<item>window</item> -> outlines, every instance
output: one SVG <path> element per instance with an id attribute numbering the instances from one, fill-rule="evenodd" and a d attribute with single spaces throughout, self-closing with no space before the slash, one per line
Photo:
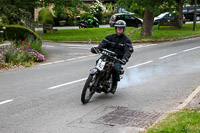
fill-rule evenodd
<path id="1" fill-rule="evenodd" d="M 124 18 L 124 16 L 122 15 L 120 15 L 118 16 L 117 17 L 118 20 L 123 20 Z"/>
<path id="2" fill-rule="evenodd" d="M 130 19 L 130 16 L 129 15 L 125 15 L 125 19 Z"/>

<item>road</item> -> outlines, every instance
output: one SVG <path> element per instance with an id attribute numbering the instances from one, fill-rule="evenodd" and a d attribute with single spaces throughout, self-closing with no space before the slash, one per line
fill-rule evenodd
<path id="1" fill-rule="evenodd" d="M 62 26 L 58 27 L 53 27 L 53 29 L 79 29 L 79 27 L 77 26 Z M 110 27 L 110 25 L 108 24 L 104 25 L 99 25 L 99 28 L 103 28 Z M 43 30 L 42 26 L 41 28 L 35 28 L 36 31 L 41 30 Z"/>
<path id="2" fill-rule="evenodd" d="M 173 42 L 168 42 L 160 44 L 146 44 L 134 45 L 135 51 L 126 66 L 124 66 L 125 70 L 124 78 L 120 81 L 118 89 L 115 95 L 109 94 L 95 94 L 90 103 L 83 105 L 80 100 L 81 93 L 85 80 L 88 75 L 90 69 L 94 66 L 95 62 L 99 55 L 94 55 L 89 52 L 90 46 L 86 44 L 43 43 L 44 49 L 49 54 L 46 62 L 40 63 L 30 68 L 24 68 L 0 71 L 0 133 L 90 133 L 128 133 L 128 131 L 136 132 L 141 130 L 149 124 L 156 120 L 162 114 L 175 108 L 183 102 L 192 91 L 200 85 L 200 44 L 199 46 L 200 38 L 192 39 Z"/>

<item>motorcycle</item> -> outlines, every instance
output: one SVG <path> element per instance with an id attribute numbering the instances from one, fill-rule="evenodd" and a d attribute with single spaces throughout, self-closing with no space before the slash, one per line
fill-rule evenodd
<path id="1" fill-rule="evenodd" d="M 99 26 L 98 19 L 94 17 L 93 19 L 88 19 L 87 21 L 81 20 L 80 21 L 80 17 L 77 17 L 77 18 L 79 29 L 82 28 L 99 28 Z"/>
<path id="2" fill-rule="evenodd" d="M 123 61 L 119 59 L 117 59 L 115 52 L 109 51 L 111 50 L 103 49 L 101 50 L 103 51 L 99 51 L 95 50 L 96 52 L 101 54 L 105 56 L 105 58 L 101 59 L 99 59 L 96 65 L 93 69 L 90 70 L 90 73 L 87 79 L 83 88 L 81 96 L 81 100 L 83 104 L 88 103 L 96 91 L 97 94 L 98 93 L 104 92 L 105 94 L 109 93 L 112 87 L 112 82 L 113 80 L 111 71 L 112 71 L 114 64 L 117 61 L 123 64 Z M 121 79 L 124 72 L 123 67 L 121 66 L 120 75 Z"/>

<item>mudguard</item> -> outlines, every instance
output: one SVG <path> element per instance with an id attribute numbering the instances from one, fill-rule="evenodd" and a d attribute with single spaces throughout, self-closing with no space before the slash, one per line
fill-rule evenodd
<path id="1" fill-rule="evenodd" d="M 92 75 L 96 73 L 98 71 L 96 70 L 98 69 L 94 68 L 90 70 L 90 74 L 92 74 Z"/>

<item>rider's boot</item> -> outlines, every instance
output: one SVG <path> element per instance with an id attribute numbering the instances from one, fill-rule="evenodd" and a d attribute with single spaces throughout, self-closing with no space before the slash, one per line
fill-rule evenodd
<path id="1" fill-rule="evenodd" d="M 117 86 L 117 81 L 113 81 L 111 91 L 110 89 L 110 93 L 114 94 L 116 92 Z"/>

